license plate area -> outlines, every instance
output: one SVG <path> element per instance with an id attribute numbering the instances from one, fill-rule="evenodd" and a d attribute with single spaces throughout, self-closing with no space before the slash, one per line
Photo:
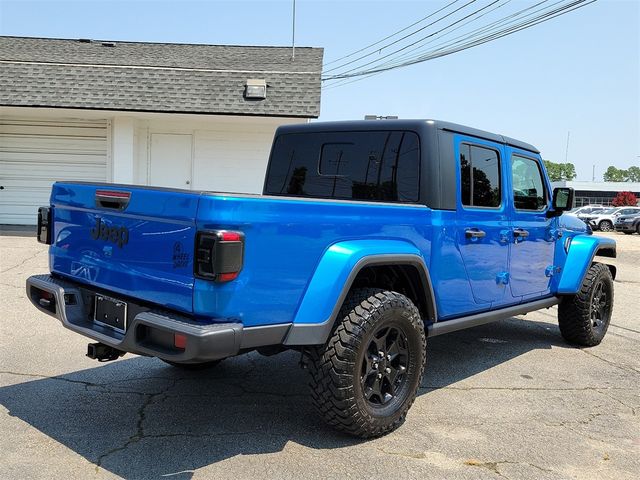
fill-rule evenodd
<path id="1" fill-rule="evenodd" d="M 99 324 L 106 326 L 123 333 L 126 331 L 127 305 L 125 302 L 103 295 L 97 294 L 95 296 L 94 311 L 94 321 Z"/>

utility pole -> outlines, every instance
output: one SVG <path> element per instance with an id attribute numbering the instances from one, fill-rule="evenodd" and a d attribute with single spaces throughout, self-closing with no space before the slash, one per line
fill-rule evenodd
<path id="1" fill-rule="evenodd" d="M 296 0 L 293 0 L 293 4 L 292 25 L 292 55 L 291 60 L 294 61 L 295 59 L 295 33 L 296 11 Z"/>
<path id="2" fill-rule="evenodd" d="M 568 157 L 569 145 L 570 135 L 570 131 L 568 131 L 567 136 L 566 146 L 565 159 L 565 163 L 568 163 Z"/>
<path id="3" fill-rule="evenodd" d="M 595 182 L 595 170 L 596 166 L 594 163 L 592 173 L 592 182 Z"/>

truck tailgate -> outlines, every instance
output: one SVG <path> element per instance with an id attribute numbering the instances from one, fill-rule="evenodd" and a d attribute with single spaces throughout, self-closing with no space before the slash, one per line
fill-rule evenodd
<path id="1" fill-rule="evenodd" d="M 199 199 L 198 193 L 113 185 L 69 183 L 56 183 L 53 187 L 51 199 L 54 226 L 50 256 L 50 271 L 86 284 L 149 302 L 161 304 L 187 313 L 192 312 L 194 278 L 193 273 L 193 253 L 196 229 L 195 221 Z"/>

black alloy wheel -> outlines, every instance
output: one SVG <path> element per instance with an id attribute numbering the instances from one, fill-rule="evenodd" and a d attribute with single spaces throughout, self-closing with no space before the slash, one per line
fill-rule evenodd
<path id="1" fill-rule="evenodd" d="M 591 302 L 591 310 L 590 314 L 592 327 L 598 335 L 604 327 L 609 322 L 611 314 L 609 295 L 607 287 L 604 280 L 600 279 L 593 289 L 593 294 Z"/>
<path id="2" fill-rule="evenodd" d="M 405 387 L 407 378 L 406 373 L 410 354 L 407 336 L 401 328 L 396 326 L 382 326 L 373 335 L 362 360 L 360 381 L 363 393 L 368 403 L 374 408 L 385 405 L 392 401 Z"/>

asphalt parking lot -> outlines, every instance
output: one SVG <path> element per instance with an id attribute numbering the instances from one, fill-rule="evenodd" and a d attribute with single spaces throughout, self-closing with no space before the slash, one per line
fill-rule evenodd
<path id="1" fill-rule="evenodd" d="M 87 341 L 33 308 L 24 294 L 25 277 L 47 271 L 47 250 L 32 237 L 0 233 L 0 295 L 3 314 L 0 324 L 0 478 L 131 478 L 235 478 L 354 478 L 549 479 L 553 478 L 616 479 L 635 478 L 640 469 L 640 327 L 637 316 L 640 305 L 640 235 L 607 234 L 618 241 L 618 258 L 612 261 L 618 268 L 612 325 L 601 346 L 582 350 L 563 344 L 552 309 L 428 340 L 428 371 L 406 424 L 391 435 L 372 441 L 358 441 L 333 432 L 316 417 L 306 394 L 306 373 L 298 367 L 299 354 L 288 353 L 267 358 L 254 353 L 229 360 L 209 372 L 184 373 L 157 360 L 129 355 L 115 362 L 101 364 L 84 357 Z"/>

